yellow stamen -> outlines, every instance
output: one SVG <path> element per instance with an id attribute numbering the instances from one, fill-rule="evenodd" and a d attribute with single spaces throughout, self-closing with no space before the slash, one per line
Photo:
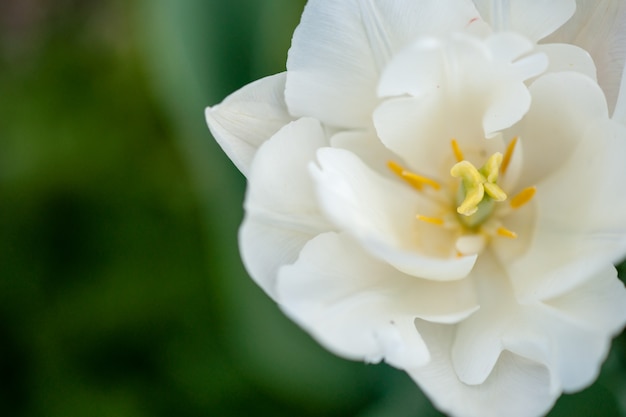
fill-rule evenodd
<path id="1" fill-rule="evenodd" d="M 460 148 L 456 139 L 451 139 L 451 144 L 455 158 L 457 162 L 461 162 L 465 159 L 463 153 Z"/>
<path id="2" fill-rule="evenodd" d="M 441 226 L 444 224 L 444 220 L 442 218 L 434 217 L 430 217 L 421 215 L 417 215 L 416 218 L 421 221 L 432 224 L 436 225 Z"/>
<path id="3" fill-rule="evenodd" d="M 499 227 L 496 232 L 499 236 L 505 237 L 507 238 L 514 239 L 518 237 L 518 235 L 514 232 L 503 227 Z"/>
<path id="4" fill-rule="evenodd" d="M 511 208 L 516 209 L 521 207 L 531 201 L 534 196 L 536 192 L 536 186 L 531 186 L 533 187 L 528 187 L 524 189 L 512 198 L 509 204 Z"/>
<path id="5" fill-rule="evenodd" d="M 503 156 L 499 153 L 494 153 L 480 170 L 468 161 L 462 161 L 454 165 L 450 172 L 452 176 L 462 179 L 462 196 L 463 200 L 457 208 L 457 212 L 465 216 L 470 216 L 477 212 L 479 204 L 485 199 L 485 194 L 493 200 L 498 201 L 504 201 L 507 197 L 506 193 L 496 184 L 498 177 L 498 172 Z"/>
<path id="6" fill-rule="evenodd" d="M 422 190 L 425 185 L 429 186 L 438 191 L 441 187 L 439 183 L 434 180 L 414 173 L 404 169 L 403 167 L 393 161 L 388 161 L 387 166 L 388 164 L 389 169 L 412 186 L 418 190 Z"/>
<path id="7" fill-rule="evenodd" d="M 516 144 L 518 140 L 518 137 L 514 137 L 508 145 L 503 158 L 502 162 L 500 166 L 500 172 L 504 175 L 506 172 L 509 166 Z"/>

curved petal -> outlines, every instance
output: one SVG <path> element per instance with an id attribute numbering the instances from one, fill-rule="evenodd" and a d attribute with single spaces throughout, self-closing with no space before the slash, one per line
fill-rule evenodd
<path id="1" fill-rule="evenodd" d="M 541 44 L 536 46 L 535 51 L 544 53 L 548 58 L 549 65 L 545 73 L 556 72 L 571 71 L 578 72 L 587 76 L 594 80 L 597 79 L 596 67 L 589 53 L 583 49 L 574 45 L 550 43 L 551 44 Z"/>
<path id="2" fill-rule="evenodd" d="M 465 29 L 470 23 L 478 19 L 478 14 L 471 3 L 463 0 L 428 0 L 416 2 L 402 1 L 350 0 L 339 1 L 323 0 L 312 0 L 307 3 L 300 24 L 295 31 L 287 63 L 288 68 L 286 99 L 291 113 L 297 116 L 313 116 L 327 124 L 342 127 L 367 127 L 373 110 L 377 102 L 376 85 L 380 72 L 386 65 L 390 57 L 420 34 L 436 35 Z"/>
<path id="3" fill-rule="evenodd" d="M 341 131 L 330 138 L 331 147 L 335 148 L 348 150 L 358 157 L 369 167 L 373 169 L 382 175 L 391 177 L 394 175 L 388 166 L 388 161 L 398 161 L 400 158 L 382 144 L 373 128 L 366 130 Z"/>
<path id="4" fill-rule="evenodd" d="M 306 242 L 316 235 L 332 228 L 320 214 L 307 164 L 313 159 L 318 148 L 328 144 L 320 123 L 312 119 L 301 119 L 287 125 L 261 146 L 251 166 L 245 204 L 246 214 L 240 232 L 240 249 L 247 270 L 259 285 L 271 296 L 275 297 L 274 284 L 278 267 L 295 261 L 299 252 Z"/>
<path id="5" fill-rule="evenodd" d="M 523 34 L 535 42 L 554 32 L 572 17 L 576 8 L 576 0 L 553 0 L 548 2 L 541 0 L 511 0 L 505 1 L 483 0 L 473 0 L 482 17 L 497 31 L 513 31 Z"/>
<path id="6" fill-rule="evenodd" d="M 382 75 L 379 90 L 379 94 L 391 96 L 405 94 L 411 95 L 386 100 L 374 112 L 374 123 L 382 142 L 389 148 L 409 162 L 412 167 L 430 175 L 440 175 L 447 179 L 451 160 L 443 155 L 450 155 L 450 139 L 455 138 L 463 149 L 484 148 L 483 141 L 484 137 L 496 137 L 499 130 L 509 127 L 520 120 L 530 107 L 530 95 L 524 81 L 542 72 L 548 64 L 545 56 L 534 54 L 512 62 L 532 49 L 532 44 L 520 36 L 506 33 L 492 36 L 483 41 L 460 33 L 445 41 L 428 38 L 418 41 L 397 55 Z"/>
<path id="7" fill-rule="evenodd" d="M 462 320 L 476 308 L 471 285 L 463 281 L 440 283 L 419 279 L 401 273 L 388 265 L 373 258 L 365 252 L 350 237 L 330 232 L 316 237 L 305 246 L 296 262 L 281 269 L 277 285 L 280 305 L 293 318 L 316 337 L 322 344 L 335 353 L 353 359 L 361 359 L 371 363 L 384 359 L 395 367 L 403 368 L 423 365 L 429 358 L 428 351 L 413 324 L 416 317 L 447 323 Z"/>
<path id="8" fill-rule="evenodd" d="M 364 165 L 356 156 L 345 150 L 325 148 L 318 151 L 319 166 L 310 167 L 316 184 L 320 204 L 323 210 L 339 229 L 352 235 L 373 255 L 388 262 L 403 272 L 418 277 L 436 280 L 455 280 L 465 277 L 473 266 L 476 256 L 457 257 L 454 247 L 454 234 L 441 227 L 421 222 L 416 219 L 416 214 L 430 215 L 430 210 L 436 210 L 432 203 L 409 187 L 381 176 Z"/>
<path id="9" fill-rule="evenodd" d="M 286 73 L 281 73 L 255 81 L 227 97 L 223 102 L 215 106 L 207 108 L 205 112 L 206 121 L 211 132 L 224 151 L 242 173 L 247 176 L 251 162 L 259 146 L 267 140 L 282 127 L 294 119 L 288 114 L 284 98 Z"/>
<path id="10" fill-rule="evenodd" d="M 599 119 L 608 119 L 608 112 L 604 95 L 596 83 L 592 79 L 577 73 L 548 73 L 535 81 L 529 88 L 532 99 L 530 110 L 521 122 L 509 131 L 512 136 L 518 136 L 522 139 L 520 143 L 524 157 L 524 164 L 521 177 L 528 186 L 538 183 L 561 167 L 574 152 L 590 124 Z"/>
<path id="11" fill-rule="evenodd" d="M 615 269 L 612 265 L 607 265 L 587 281 L 565 294 L 547 301 L 533 308 L 533 313 L 530 317 L 534 327 L 551 337 L 553 348 L 551 360 L 551 367 L 558 376 L 561 385 L 566 392 L 574 392 L 586 387 L 596 379 L 599 373 L 601 364 L 609 350 L 611 337 L 621 330 L 626 322 L 626 291 L 623 284 L 617 277 Z"/>
<path id="12" fill-rule="evenodd" d="M 626 195 L 623 191 L 623 180 L 626 176 L 626 167 L 623 163 L 623 157 L 626 153 L 626 128 L 616 123 L 607 120 L 586 126 L 584 134 L 568 160 L 549 178 L 538 185 L 535 200 L 537 215 L 532 242 L 528 251 L 507 266 L 519 298 L 526 301 L 551 298 L 567 292 L 612 263 L 620 260 L 626 252 Z"/>
<path id="13" fill-rule="evenodd" d="M 551 392 L 549 371 L 545 366 L 507 351 L 503 351 L 489 376 L 481 385 L 470 385 L 462 383 L 457 377 L 451 360 L 450 351 L 455 335 L 455 327 L 430 323 L 417 319 L 416 326 L 431 352 L 431 360 L 426 366 L 409 369 L 408 373 L 422 388 L 440 410 L 458 417 L 532 417 L 545 414 L 556 400 L 558 393 Z"/>
<path id="14" fill-rule="evenodd" d="M 626 18 L 626 3 L 621 0 L 607 0 L 585 1 L 578 0 L 575 14 L 568 22 L 552 35 L 543 41 L 547 42 L 566 43 L 577 45 L 588 51 L 597 65 L 599 83 L 606 95 L 610 110 L 614 108 L 622 77 L 622 73 L 626 59 L 626 49 L 623 45 L 626 41 L 626 27 L 623 23 Z"/>

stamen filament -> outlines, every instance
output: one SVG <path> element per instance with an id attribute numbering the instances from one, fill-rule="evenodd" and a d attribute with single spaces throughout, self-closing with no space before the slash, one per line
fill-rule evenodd
<path id="1" fill-rule="evenodd" d="M 508 168 L 511 161 L 512 156 L 518 140 L 518 137 L 514 137 L 508 145 L 501 163 L 500 167 L 500 171 L 503 176 L 506 172 Z"/>
<path id="2" fill-rule="evenodd" d="M 498 235 L 507 238 L 514 239 L 518 237 L 518 235 L 514 232 L 510 230 L 503 227 L 499 227 L 496 232 Z"/>
<path id="3" fill-rule="evenodd" d="M 536 192 L 536 186 L 526 188 L 521 191 L 511 199 L 510 204 L 510 208 L 517 209 L 523 206 L 532 200 Z"/>
<path id="4" fill-rule="evenodd" d="M 401 166 L 393 161 L 388 161 L 387 166 L 388 164 L 389 169 L 416 189 L 421 191 L 425 185 L 427 185 L 438 191 L 441 187 L 440 184 L 436 181 L 430 178 L 416 174 L 405 169 Z"/>
<path id="5" fill-rule="evenodd" d="M 455 158 L 458 162 L 460 162 L 464 160 L 464 155 L 457 142 L 456 139 L 451 139 L 451 144 Z"/>
<path id="6" fill-rule="evenodd" d="M 444 221 L 442 218 L 434 217 L 430 217 L 417 214 L 416 218 L 421 221 L 439 226 L 440 226 L 444 225 Z"/>

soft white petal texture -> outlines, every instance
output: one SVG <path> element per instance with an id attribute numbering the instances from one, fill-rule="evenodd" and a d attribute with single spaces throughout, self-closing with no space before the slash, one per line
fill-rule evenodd
<path id="1" fill-rule="evenodd" d="M 216 140 L 228 156 L 242 173 L 247 176 L 250 164 L 259 146 L 285 125 L 294 119 L 287 112 L 284 96 L 286 73 L 281 73 L 255 81 L 227 97 L 222 103 L 206 109 L 205 114 L 208 126 Z"/>
<path id="2" fill-rule="evenodd" d="M 552 298 L 567 291 L 605 267 L 607 263 L 620 261 L 626 249 L 626 196 L 621 190 L 626 173 L 623 157 L 626 153 L 626 128 L 618 123 L 605 120 L 587 124 L 577 140 L 568 145 L 570 156 L 550 177 L 538 184 L 535 200 L 537 207 L 537 216 L 534 235 L 528 251 L 507 266 L 519 298 L 526 300 Z"/>
<path id="3" fill-rule="evenodd" d="M 295 263 L 281 269 L 278 281 L 279 302 L 284 310 L 330 350 L 342 356 L 373 362 L 384 360 L 394 366 L 404 368 L 423 365 L 429 360 L 429 353 L 414 325 L 415 318 L 422 318 L 435 322 L 451 323 L 461 320 L 477 308 L 471 284 L 464 280 L 444 283 L 429 281 L 406 275 L 368 255 L 350 237 L 330 232 L 317 237 L 308 243 Z"/>
<path id="4" fill-rule="evenodd" d="M 561 166 L 573 153 L 585 134 L 590 122 L 609 118 L 607 107 L 602 92 L 594 81 L 578 73 L 553 73 L 541 77 L 530 86 L 532 105 L 528 113 L 522 121 L 510 131 L 510 136 L 519 136 L 523 139 L 520 143 L 524 156 L 524 167 L 521 177 L 527 186 L 535 185 L 554 172 L 559 170 Z"/>
<path id="5" fill-rule="evenodd" d="M 456 35 L 446 41 L 431 39 L 420 40 L 398 54 L 383 73 L 379 87 L 379 94 L 389 96 L 406 94 L 410 95 L 386 100 L 374 112 L 374 122 L 382 142 L 397 154 L 402 155 L 412 168 L 428 175 L 437 175 L 447 179 L 451 160 L 446 161 L 445 155 L 450 155 L 450 140 L 455 137 L 462 149 L 476 148 L 477 139 L 497 136 L 497 131 L 511 126 L 522 118 L 530 106 L 530 95 L 524 81 L 541 73 L 547 66 L 546 56 L 534 54 L 515 61 L 517 57 L 530 51 L 533 47 L 526 39 L 512 34 L 500 34 L 487 38 L 485 42 L 468 35 Z"/>
<path id="6" fill-rule="evenodd" d="M 533 41 L 537 41 L 552 33 L 566 22 L 574 13 L 576 6 L 576 0 L 552 0 L 548 1 L 542 0 L 473 0 L 483 19 L 490 23 L 495 31 L 514 31 L 525 35 Z"/>
<path id="7" fill-rule="evenodd" d="M 471 385 L 482 384 L 487 380 L 503 351 L 507 350 L 544 365 L 552 372 L 550 391 L 556 394 L 562 389 L 569 391 L 579 390 L 590 384 L 598 375 L 600 362 L 604 360 L 610 344 L 610 337 L 626 323 L 626 292 L 623 285 L 616 277 L 615 268 L 605 265 L 601 271 L 588 277 L 588 282 L 557 298 L 541 303 L 519 304 L 503 268 L 496 263 L 494 259 L 489 254 L 481 256 L 470 277 L 474 280 L 481 308 L 469 318 L 458 324 L 452 348 L 451 359 L 459 381 Z"/>
<path id="8" fill-rule="evenodd" d="M 457 417 L 532 417 L 543 415 L 553 404 L 557 396 L 550 392 L 550 377 L 548 369 L 540 364 L 506 351 L 501 354 L 492 372 L 482 385 L 469 385 L 461 383 L 455 373 L 450 355 L 451 347 L 455 337 L 455 326 L 445 326 L 418 320 L 416 326 L 430 350 L 431 360 L 426 366 L 406 370 L 409 374 L 424 390 L 439 409 Z"/>
<path id="9" fill-rule="evenodd" d="M 453 250 L 453 234 L 441 229 L 419 221 L 415 217 L 417 213 L 426 213 L 432 206 L 431 202 L 409 187 L 381 176 L 369 168 L 360 160 L 348 151 L 338 149 L 324 148 L 317 152 L 319 166 L 312 166 L 312 172 L 316 185 L 321 207 L 338 228 L 346 231 L 359 241 L 370 254 L 388 262 L 399 270 L 417 277 L 443 281 L 463 278 L 469 273 L 477 256 L 457 257 Z M 438 256 L 433 253 L 438 251 L 438 247 L 442 248 Z"/>
<path id="10" fill-rule="evenodd" d="M 578 72 L 596 80 L 597 76 L 595 63 L 587 51 L 574 45 L 566 44 L 540 44 L 535 47 L 535 51 L 544 53 L 548 58 L 549 65 L 546 72 L 554 72 L 571 71 Z"/>
<path id="11" fill-rule="evenodd" d="M 291 114 L 298 116 L 313 116 L 327 124 L 345 127 L 364 127 L 369 126 L 371 113 L 377 103 L 376 86 L 380 71 L 385 67 L 390 57 L 420 34 L 438 35 L 465 29 L 474 22 L 479 22 L 478 14 L 470 1 L 458 0 L 391 1 L 371 0 L 312 0 L 307 3 L 300 24 L 295 31 L 287 63 L 288 70 L 286 98 Z"/>
<path id="12" fill-rule="evenodd" d="M 339 132 L 330 138 L 331 147 L 347 150 L 359 157 L 366 165 L 381 174 L 390 177 L 394 177 L 394 175 L 387 165 L 389 161 L 400 161 L 399 157 L 384 146 L 378 137 L 374 129 L 363 130 L 351 130 Z"/>
<path id="13" fill-rule="evenodd" d="M 612 117 L 613 119 L 618 122 L 625 126 L 626 126 L 626 65 L 623 72 L 622 79 L 615 107 Z"/>
<path id="14" fill-rule="evenodd" d="M 278 269 L 283 265 L 295 261 L 299 252 L 306 242 L 318 234 L 332 228 L 320 214 L 313 187 L 308 170 L 308 165 L 315 157 L 317 149 L 328 144 L 320 123 L 312 119 L 301 119 L 287 125 L 261 146 L 251 166 L 245 204 L 246 215 L 240 231 L 240 250 L 247 269 L 256 282 L 270 295 L 275 296 L 274 283 Z"/>
<path id="15" fill-rule="evenodd" d="M 626 58 L 626 26 L 624 22 L 626 18 L 626 3 L 622 0 L 578 0 L 576 12 L 572 18 L 556 32 L 544 40 L 544 42 L 557 42 L 574 44 L 581 47 L 590 53 L 596 64 L 598 71 L 598 81 L 606 95 L 610 110 L 614 108 L 622 77 L 622 72 Z"/>

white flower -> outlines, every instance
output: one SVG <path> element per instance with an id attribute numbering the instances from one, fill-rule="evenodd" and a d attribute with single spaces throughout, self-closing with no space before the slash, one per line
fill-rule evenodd
<path id="1" fill-rule="evenodd" d="M 626 168 L 626 92 L 617 95 L 626 51 L 623 31 L 618 24 L 626 9 L 622 1 L 580 2 L 569 0 L 468 1 L 464 0 L 310 0 L 295 33 L 285 72 L 250 84 L 206 112 L 209 127 L 225 151 L 247 177 L 246 216 L 240 232 L 241 254 L 252 277 L 289 315 L 331 351 L 348 358 L 374 362 L 382 360 L 407 371 L 441 410 L 456 416 L 537 416 L 546 412 L 561 393 L 577 391 L 594 381 L 613 337 L 626 323 L 626 293 L 612 265 L 626 254 Z M 594 46 L 598 67 L 583 48 Z"/>

